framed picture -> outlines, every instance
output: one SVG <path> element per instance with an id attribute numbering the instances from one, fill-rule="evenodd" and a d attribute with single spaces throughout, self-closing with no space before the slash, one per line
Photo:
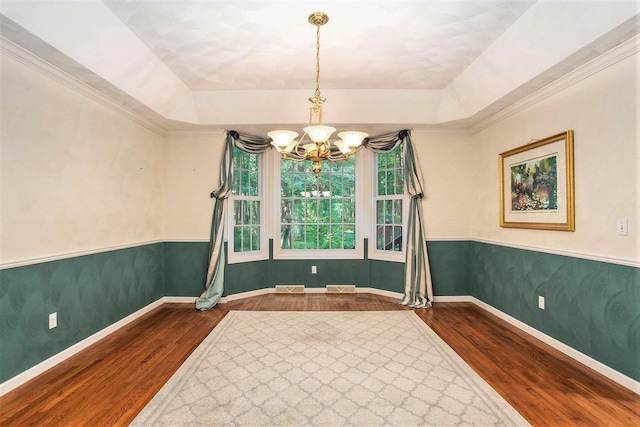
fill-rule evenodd
<path id="1" fill-rule="evenodd" d="M 499 154 L 500 186 L 500 226 L 504 227 L 572 231 L 575 231 L 573 143 L 573 129 Z"/>

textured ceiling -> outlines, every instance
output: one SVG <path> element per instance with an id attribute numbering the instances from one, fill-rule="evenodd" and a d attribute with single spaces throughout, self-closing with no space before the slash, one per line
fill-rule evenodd
<path id="1" fill-rule="evenodd" d="M 25 61 L 30 54 L 92 88 L 143 120 L 166 130 L 201 129 L 231 129 L 261 131 L 306 123 L 308 101 L 315 87 L 315 27 L 307 22 L 309 13 L 319 10 L 329 14 L 329 22 L 321 28 L 321 89 L 328 100 L 324 116 L 328 124 L 374 132 L 402 127 L 467 129 L 628 41 L 637 40 L 640 29 L 640 0 L 175 0 L 0 0 L 0 50 Z"/>
<path id="2" fill-rule="evenodd" d="M 458 1 L 410 1 L 402 0 L 309 2 L 305 1 L 194 1 L 102 0 L 110 9 L 177 76 L 193 91 L 265 89 L 313 89 L 315 82 L 315 27 L 307 22 L 307 16 L 320 5 L 329 16 L 329 22 L 321 28 L 321 87 L 328 89 L 443 89 L 485 50 L 535 2 L 530 0 Z"/>

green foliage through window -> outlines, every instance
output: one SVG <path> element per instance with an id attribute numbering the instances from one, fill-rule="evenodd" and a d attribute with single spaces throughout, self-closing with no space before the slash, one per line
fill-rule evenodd
<path id="1" fill-rule="evenodd" d="M 308 161 L 296 162 L 289 160 L 281 160 L 281 249 L 355 249 L 356 240 L 355 233 L 356 225 L 355 202 L 355 161 L 353 157 L 348 160 L 324 163 L 321 174 L 316 178 L 311 168 L 312 163 Z"/>
<path id="2" fill-rule="evenodd" d="M 376 194 L 376 249 L 386 251 L 402 251 L 403 223 L 403 214 L 402 209 L 404 189 L 404 169 L 402 153 L 402 144 L 389 152 L 377 154 L 377 166 L 376 175 L 378 179 L 378 185 Z"/>
<path id="3" fill-rule="evenodd" d="M 233 252 L 239 252 L 260 251 L 260 203 L 259 168 L 258 155 L 246 153 L 234 147 L 233 156 L 233 169 L 232 192 L 234 221 L 233 222 Z"/>

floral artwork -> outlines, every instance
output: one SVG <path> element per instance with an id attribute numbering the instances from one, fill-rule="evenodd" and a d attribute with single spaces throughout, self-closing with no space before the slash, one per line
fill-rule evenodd
<path id="1" fill-rule="evenodd" d="M 547 157 L 529 160 L 515 165 L 511 165 L 511 207 L 512 211 L 541 211 L 556 210 L 558 206 L 557 175 L 557 153 Z"/>
<path id="2" fill-rule="evenodd" d="M 573 130 L 569 130 L 541 140 L 533 139 L 528 143 L 499 154 L 500 196 L 500 226 L 508 228 L 524 228 L 546 230 L 575 231 L 574 178 L 573 151 Z"/>

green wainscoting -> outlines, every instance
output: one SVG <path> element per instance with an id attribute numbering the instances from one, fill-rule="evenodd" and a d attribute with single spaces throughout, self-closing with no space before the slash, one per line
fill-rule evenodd
<path id="1" fill-rule="evenodd" d="M 472 242 L 468 241 L 428 241 L 427 246 L 434 292 L 434 296 L 466 296 L 471 294 L 472 285 L 474 280 L 471 261 L 472 251 Z"/>
<path id="2" fill-rule="evenodd" d="M 157 300 L 164 295 L 163 243 L 149 245 L 0 270 L 0 382 L 4 382 Z M 57 312 L 58 327 L 48 330 L 48 313 Z"/>
<path id="3" fill-rule="evenodd" d="M 198 297 L 204 290 L 208 265 L 208 260 L 209 242 L 164 242 L 165 279 L 164 296 L 188 296 Z"/>
<path id="4" fill-rule="evenodd" d="M 277 284 L 303 284 L 308 288 L 323 288 L 328 284 L 354 284 L 358 287 L 368 287 L 400 293 L 404 292 L 404 263 L 370 260 L 366 251 L 364 260 L 274 260 L 272 246 L 274 242 L 270 241 L 270 259 L 266 260 L 226 265 L 225 273 L 225 285 L 224 296 L 273 287 Z M 435 296 L 451 296 L 470 295 L 473 281 L 471 266 L 472 242 L 466 241 L 428 241 L 428 249 Z M 206 276 L 208 249 L 208 242 L 165 242 L 165 296 L 197 296 L 201 294 Z M 317 274 L 311 274 L 311 268 L 314 264 L 317 268 Z"/>
<path id="5" fill-rule="evenodd" d="M 435 296 L 454 296 L 471 295 L 534 328 L 634 379 L 640 380 L 640 269 L 618 265 L 469 241 L 427 241 Z M 0 383 L 30 368 L 164 296 L 199 296 L 203 290 L 207 267 L 208 242 L 166 242 L 61 260 L 0 270 Z M 278 284 L 304 284 L 307 288 L 323 287 L 329 284 L 350 284 L 401 293 L 403 289 L 404 264 L 369 259 L 366 253 L 363 260 L 273 260 L 272 252 L 269 260 L 227 265 L 225 272 L 225 296 L 272 287 Z M 58 328 L 49 330 L 47 326 L 48 313 L 58 311 Z M 546 297 L 546 310 L 537 309 L 537 295 Z M 311 265 L 317 265 L 318 274 L 311 274 Z"/>
<path id="6" fill-rule="evenodd" d="M 503 312 L 620 372 L 633 379 L 640 380 L 640 269 L 632 267 L 482 243 L 474 242 L 472 259 L 474 280 L 472 295 Z M 545 296 L 545 310 L 538 309 L 538 296 Z"/>

